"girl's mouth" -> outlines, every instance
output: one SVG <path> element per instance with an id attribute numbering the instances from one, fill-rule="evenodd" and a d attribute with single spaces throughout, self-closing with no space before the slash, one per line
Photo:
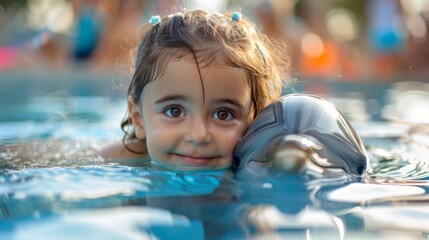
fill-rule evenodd
<path id="1" fill-rule="evenodd" d="M 194 156 L 190 156 L 178 154 L 173 154 L 177 156 L 184 164 L 189 165 L 194 165 L 201 166 L 208 165 L 215 157 Z"/>

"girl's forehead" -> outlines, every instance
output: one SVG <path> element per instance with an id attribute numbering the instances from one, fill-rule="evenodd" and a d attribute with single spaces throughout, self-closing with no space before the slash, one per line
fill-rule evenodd
<path id="1" fill-rule="evenodd" d="M 245 71 L 244 69 L 239 67 L 239 64 L 233 63 L 230 59 L 225 50 L 221 48 L 217 48 L 209 43 L 208 47 L 200 46 L 194 50 L 184 49 L 165 49 L 163 54 L 161 54 L 157 61 L 158 62 L 153 64 L 157 67 L 158 76 L 154 80 L 158 79 L 164 75 L 168 67 L 171 66 L 170 62 L 179 62 L 183 61 L 193 64 L 195 69 L 198 69 L 202 73 L 208 69 L 210 70 L 217 69 L 219 70 L 231 68 L 240 69 L 240 71 Z"/>
<path id="2" fill-rule="evenodd" d="M 158 58 L 157 62 L 153 63 L 155 67 L 153 69 L 155 73 L 150 81 L 144 87 L 142 92 L 146 92 L 153 91 L 155 86 L 164 92 L 168 90 L 172 94 L 176 91 L 187 87 L 192 89 L 202 95 L 204 100 L 207 94 L 218 95 L 223 92 L 227 93 L 228 89 L 238 85 L 243 90 L 250 93 L 252 89 L 249 75 L 247 70 L 233 65 L 222 52 L 215 53 L 212 51 L 199 48 L 194 53 L 188 49 L 165 49 L 162 53 L 162 58 Z"/>
<path id="3" fill-rule="evenodd" d="M 246 79 L 246 73 L 244 69 L 236 67 L 231 66 L 224 61 L 220 59 L 216 59 L 209 63 L 204 64 L 198 63 L 192 58 L 182 58 L 178 59 L 170 59 L 165 67 L 163 76 L 160 76 L 159 79 L 168 78 L 185 79 L 192 78 L 204 83 L 208 80 L 215 80 L 214 77 L 221 78 L 229 78 L 234 77 L 231 81 L 235 79 Z"/>
<path id="4" fill-rule="evenodd" d="M 167 93 L 172 94 L 176 92 L 186 92 L 190 89 L 195 92 L 213 96 L 222 95 L 223 93 L 227 93 L 233 88 L 238 88 L 245 91 L 249 89 L 246 72 L 240 68 L 232 67 L 222 62 L 214 62 L 200 68 L 193 59 L 185 58 L 181 59 L 172 59 L 168 62 L 162 75 L 147 85 L 148 91 L 159 91 L 159 93 Z"/>

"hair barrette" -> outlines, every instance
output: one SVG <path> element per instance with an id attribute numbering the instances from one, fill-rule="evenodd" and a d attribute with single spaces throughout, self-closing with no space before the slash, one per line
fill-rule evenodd
<path id="1" fill-rule="evenodd" d="M 152 16 L 149 21 L 149 23 L 153 25 L 154 26 L 160 23 L 161 21 L 161 17 L 158 15 L 154 15 L 156 16 Z"/>
<path id="2" fill-rule="evenodd" d="M 234 12 L 231 14 L 231 18 L 234 22 L 235 21 L 239 22 L 242 18 L 242 14 L 238 12 Z"/>

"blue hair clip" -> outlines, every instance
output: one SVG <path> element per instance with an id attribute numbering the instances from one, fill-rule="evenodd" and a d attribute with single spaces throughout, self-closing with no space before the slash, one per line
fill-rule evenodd
<path id="1" fill-rule="evenodd" d="M 152 16 L 149 21 L 149 23 L 153 25 L 154 26 L 160 23 L 161 21 L 161 17 L 158 15 L 154 15 L 156 16 Z"/>
<path id="2" fill-rule="evenodd" d="M 234 22 L 235 21 L 239 22 L 242 18 L 242 14 L 238 12 L 234 12 L 231 14 L 231 18 Z"/>

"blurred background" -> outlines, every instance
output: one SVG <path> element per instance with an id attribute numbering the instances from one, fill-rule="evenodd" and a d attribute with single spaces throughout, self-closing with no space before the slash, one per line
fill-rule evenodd
<path id="1" fill-rule="evenodd" d="M 29 94 L 45 94 L 65 88 L 73 95 L 74 88 L 80 94 L 99 94 L 111 97 L 124 96 L 131 69 L 132 52 L 138 41 L 140 28 L 152 15 L 172 13 L 182 9 L 203 8 L 223 12 L 227 10 L 238 10 L 251 19 L 269 36 L 287 42 L 292 63 L 291 76 L 297 82 L 285 92 L 307 92 L 329 97 L 345 112 L 356 121 L 381 120 L 410 117 L 409 93 L 400 104 L 405 92 L 412 93 L 411 97 L 418 100 L 414 112 L 417 116 L 409 121 L 429 123 L 429 119 L 425 110 L 428 103 L 429 43 L 428 36 L 429 0 L 220 0 L 0 0 L 0 102 L 25 99 Z"/>

